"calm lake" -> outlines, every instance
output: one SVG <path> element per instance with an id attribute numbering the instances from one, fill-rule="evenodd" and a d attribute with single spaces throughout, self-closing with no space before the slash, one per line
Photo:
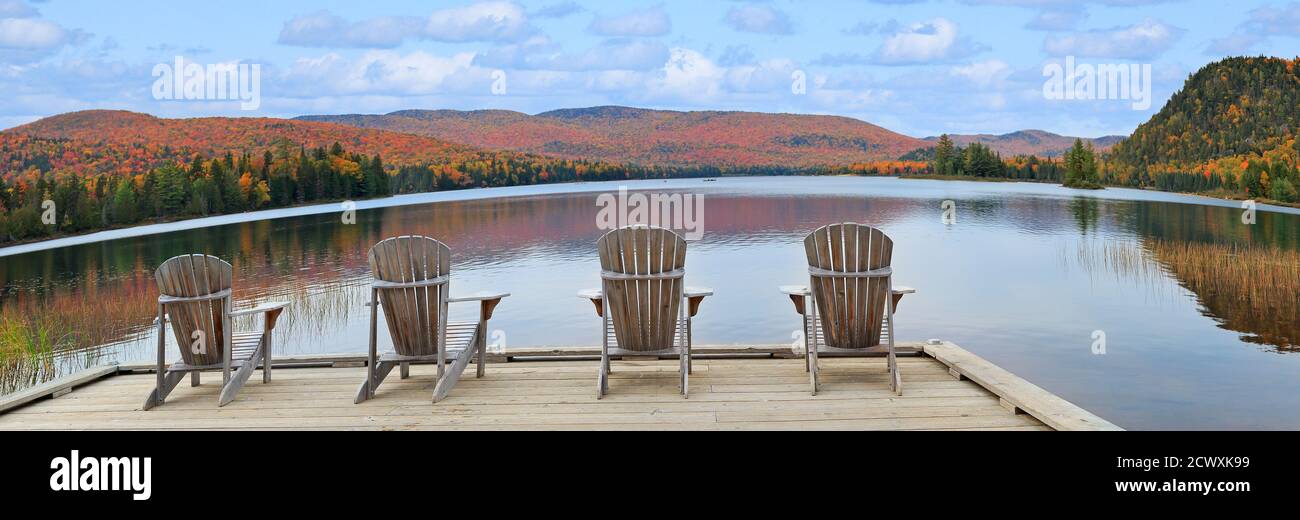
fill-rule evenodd
<path id="1" fill-rule="evenodd" d="M 235 265 L 235 295 L 241 301 L 287 300 L 293 303 L 276 334 L 276 354 L 364 352 L 367 344 L 368 248 L 385 237 L 406 234 L 430 235 L 447 243 L 453 251 L 452 295 L 488 290 L 511 291 L 491 322 L 510 347 L 599 345 L 599 321 L 589 303 L 574 296 L 578 290 L 598 286 L 596 198 L 623 185 L 633 190 L 680 190 L 704 195 L 703 238 L 688 245 L 687 284 L 715 288 L 716 296 L 706 300 L 695 323 L 696 344 L 789 344 L 800 320 L 776 286 L 808 282 L 801 238 L 820 224 L 852 220 L 880 227 L 894 239 L 895 283 L 919 289 L 901 303 L 897 317 L 899 340 L 947 339 L 1125 428 L 1300 428 L 1300 326 L 1295 298 L 1259 297 L 1260 289 L 1191 275 L 1170 251 L 1180 244 L 1248 244 L 1300 250 L 1300 211 L 1261 209 L 1252 225 L 1243 224 L 1239 204 L 1195 197 L 1117 189 L 1091 193 L 1038 184 L 962 182 L 855 177 L 761 177 L 540 186 L 416 195 L 360 203 L 355 225 L 342 224 L 338 205 L 250 214 L 113 232 L 119 238 L 92 242 L 85 238 L 0 252 L 0 310 L 52 320 L 71 342 L 109 346 L 82 350 L 63 358 L 63 368 L 153 358 L 154 267 L 173 255 L 203 251 Z M 941 204 L 955 201 L 956 223 L 943 223 Z M 1094 353 L 1094 331 L 1105 333 L 1105 353 Z M 381 349 L 389 345 L 381 326 Z"/>

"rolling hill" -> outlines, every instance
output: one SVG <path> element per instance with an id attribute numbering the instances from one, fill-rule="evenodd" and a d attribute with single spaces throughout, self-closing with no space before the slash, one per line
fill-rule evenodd
<path id="1" fill-rule="evenodd" d="M 686 112 L 606 106 L 602 107 L 557 110 L 534 115 L 498 110 L 466 111 L 438 110 L 406 110 L 383 115 L 323 115 L 299 117 L 300 121 L 336 123 L 366 128 L 413 133 L 473 146 L 642 165 L 802 168 L 897 158 L 929 143 L 855 119 L 833 116 L 717 111 Z"/>
<path id="2" fill-rule="evenodd" d="M 391 166 L 460 163 L 504 158 L 509 155 L 521 160 L 539 163 L 555 160 L 510 152 L 482 149 L 414 134 L 328 123 L 266 118 L 205 118 L 167 119 L 126 111 L 90 110 L 53 116 L 0 132 L 0 176 L 8 178 L 30 169 L 71 173 L 82 175 L 136 175 L 171 162 L 188 163 L 194 156 L 217 157 L 229 152 L 238 155 L 245 153 L 259 154 L 278 147 L 290 147 L 295 154 L 299 148 L 328 148 L 337 143 L 350 152 L 381 156 Z"/>
<path id="3" fill-rule="evenodd" d="M 1059 157 L 1074 144 L 1076 137 L 1065 136 L 1040 130 L 1023 130 L 1000 135 L 986 134 L 948 134 L 956 146 L 963 147 L 975 142 L 985 145 L 1005 157 L 1020 155 L 1033 155 L 1043 157 Z M 1084 143 L 1091 142 L 1098 151 L 1105 151 L 1124 139 L 1124 136 L 1105 136 L 1097 138 L 1084 138 Z M 926 137 L 926 141 L 935 142 L 939 137 Z"/>
<path id="4" fill-rule="evenodd" d="M 1234 57 L 1207 64 L 1189 77 L 1183 87 L 1147 122 L 1139 126 L 1129 138 L 1112 149 L 1109 159 L 1117 166 L 1140 169 L 1194 168 L 1220 158 L 1259 156 L 1278 149 L 1294 146 L 1300 124 L 1300 60 L 1269 57 Z"/>

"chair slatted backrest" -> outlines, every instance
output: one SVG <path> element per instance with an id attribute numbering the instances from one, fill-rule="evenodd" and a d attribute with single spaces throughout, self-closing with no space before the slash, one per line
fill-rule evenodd
<path id="1" fill-rule="evenodd" d="M 826 345 L 837 348 L 858 349 L 880 345 L 889 282 L 883 277 L 830 276 L 810 276 L 810 286 L 821 322 L 821 330 Z M 839 273 L 857 273 L 890 267 L 893 243 L 891 239 L 878 229 L 869 226 L 851 223 L 826 225 L 809 234 L 804 241 L 808 264 L 812 268 Z"/>
<path id="2" fill-rule="evenodd" d="M 402 356 L 436 356 L 439 332 L 444 325 L 442 319 L 446 310 L 448 283 L 444 282 L 418 287 L 379 289 L 378 295 L 395 351 Z M 374 279 L 383 282 L 404 283 L 424 282 L 450 276 L 450 250 L 448 246 L 432 238 L 421 236 L 400 236 L 381 241 L 369 251 L 369 261 Z"/>
<path id="3" fill-rule="evenodd" d="M 155 272 L 155 278 L 165 310 L 181 352 L 182 362 L 194 366 L 222 364 L 225 345 L 225 318 L 230 308 L 233 270 L 231 264 L 212 256 L 197 254 L 175 256 L 159 266 Z M 181 301 L 165 301 L 170 299 L 181 299 Z"/>
<path id="4" fill-rule="evenodd" d="M 683 293 L 683 274 L 686 252 L 686 242 L 682 237 L 667 229 L 639 226 L 610 231 L 599 239 L 597 243 L 602 271 L 602 285 L 608 311 L 619 347 L 631 351 L 655 351 L 674 347 Z"/>

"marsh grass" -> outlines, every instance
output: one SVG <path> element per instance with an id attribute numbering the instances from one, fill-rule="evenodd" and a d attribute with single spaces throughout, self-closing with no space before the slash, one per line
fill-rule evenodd
<path id="1" fill-rule="evenodd" d="M 1300 251 L 1268 246 L 1152 240 L 1145 243 L 1145 250 L 1184 287 L 1196 294 L 1208 312 L 1219 319 L 1225 328 L 1249 334 L 1242 339 L 1255 343 L 1274 345 L 1283 350 L 1294 351 L 1300 346 Z"/>
<path id="2" fill-rule="evenodd" d="M 9 393 L 18 389 L 34 385 L 56 377 L 58 364 L 56 362 L 57 352 L 68 344 L 68 336 L 60 332 L 60 327 L 37 316 L 0 316 L 0 394 Z"/>
<path id="3" fill-rule="evenodd" d="M 147 334 L 154 313 L 151 294 L 134 284 L 113 284 L 112 290 L 93 286 L 79 290 L 67 290 L 50 293 L 42 297 L 27 295 L 8 298 L 0 309 L 0 395 L 42 383 L 80 369 L 91 367 L 110 360 L 106 346 L 131 342 Z"/>
<path id="4" fill-rule="evenodd" d="M 1241 333 L 1244 341 L 1275 346 L 1279 351 L 1290 352 L 1300 349 L 1300 251 L 1276 247 L 1233 243 L 1214 243 L 1157 239 L 1144 239 L 1139 242 L 1109 241 L 1101 243 L 1082 242 L 1075 252 L 1075 260 L 1092 276 L 1103 273 L 1119 281 L 1136 283 L 1159 295 L 1169 286 L 1164 280 L 1172 279 L 1196 298 L 1203 314 L 1217 321 L 1223 328 Z"/>

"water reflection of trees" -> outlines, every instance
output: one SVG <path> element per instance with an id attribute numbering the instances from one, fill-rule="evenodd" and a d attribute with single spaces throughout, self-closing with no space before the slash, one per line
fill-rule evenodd
<path id="1" fill-rule="evenodd" d="M 1300 347 L 1300 252 L 1271 246 L 1255 246 L 1230 243 L 1168 240 L 1157 238 L 1143 238 L 1138 242 L 1108 241 L 1101 242 L 1084 240 L 1079 243 L 1077 254 L 1078 264 L 1091 274 L 1100 273 L 1125 279 L 1158 294 L 1165 285 L 1164 278 L 1168 276 L 1194 295 L 1204 315 L 1216 321 L 1221 328 L 1241 333 L 1242 341 L 1275 347 L 1278 352 L 1296 352 Z"/>
<path id="2" fill-rule="evenodd" d="M 5 258 L 0 264 L 0 324 L 9 324 L 12 333 L 38 337 L 43 330 L 67 331 L 49 346 L 48 356 L 25 358 L 0 371 L 13 377 L 9 389 L 34 383 L 86 366 L 152 356 L 157 293 L 152 274 L 158 264 L 175 255 L 199 252 L 230 260 L 235 270 L 234 296 L 239 302 L 292 301 L 277 328 L 277 350 L 286 353 L 315 352 L 364 308 L 368 270 L 366 254 L 370 246 L 386 237 L 410 234 L 433 235 L 453 248 L 455 270 L 508 264 L 524 253 L 587 259 L 601 230 L 596 228 L 596 194 L 570 194 L 524 198 L 463 201 L 358 211 L 355 225 L 343 225 L 338 213 L 249 222 L 60 248 Z M 764 233 L 801 233 L 830 221 L 849 220 L 885 225 L 919 208 L 915 201 L 847 196 L 817 197 L 816 204 L 799 198 L 710 195 L 705 200 L 704 223 L 708 242 L 722 244 Z"/>

